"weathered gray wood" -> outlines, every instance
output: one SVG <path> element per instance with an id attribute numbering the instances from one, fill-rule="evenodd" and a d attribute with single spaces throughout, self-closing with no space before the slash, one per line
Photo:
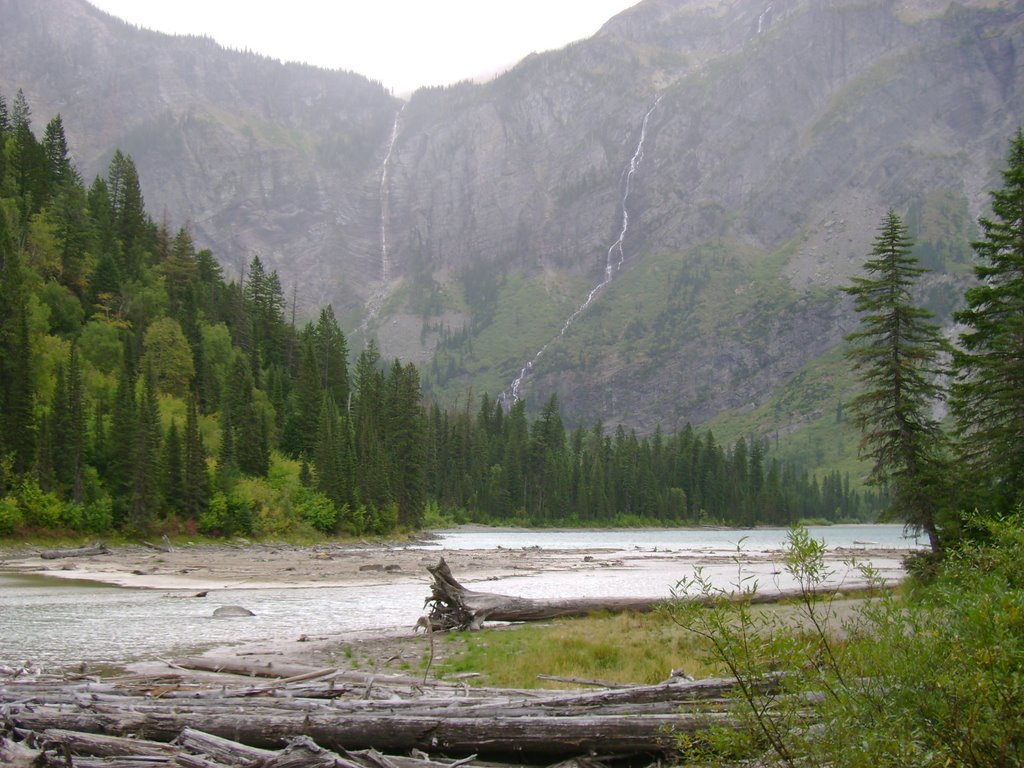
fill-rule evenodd
<path id="1" fill-rule="evenodd" d="M 57 559 L 110 554 L 110 550 L 102 543 L 98 543 L 94 545 L 68 549 L 57 549 L 44 551 L 39 554 L 42 559 Z"/>
<path id="2" fill-rule="evenodd" d="M 0 735 L 0 764 L 14 768 L 29 768 L 37 764 L 36 761 L 40 755 L 39 751 L 27 747 L 22 743 L 10 741 Z"/>
<path id="3" fill-rule="evenodd" d="M 479 630 L 485 621 L 535 621 L 587 615 L 599 611 L 648 611 L 665 602 L 665 598 L 584 598 L 553 600 L 540 600 L 468 590 L 456 580 L 445 560 L 441 558 L 438 564 L 427 568 L 432 575 L 431 596 L 427 601 L 431 608 L 427 620 L 433 630 L 467 629 Z"/>
<path id="4" fill-rule="evenodd" d="M 618 612 L 645 612 L 675 600 L 685 600 L 705 604 L 718 601 L 704 596 L 649 598 L 573 598 L 550 600 L 541 600 L 469 590 L 456 580 L 449 567 L 442 556 L 437 565 L 426 567 L 432 576 L 431 593 L 426 602 L 430 609 L 429 615 L 418 620 L 417 627 L 426 626 L 428 631 L 467 630 L 479 630 L 485 621 L 523 622 L 582 616 L 601 611 Z M 753 604 L 771 604 L 804 596 L 799 588 L 774 592 L 761 592 L 751 595 L 740 595 L 735 598 Z M 812 590 L 812 594 L 831 594 L 830 589 Z"/>
<path id="5" fill-rule="evenodd" d="M 9 715 L 9 719 L 22 728 L 41 731 L 60 723 L 66 728 L 93 733 L 140 733 L 153 740 L 170 740 L 187 727 L 201 726 L 206 733 L 264 749 L 280 749 L 299 735 L 308 736 L 325 748 L 338 750 L 366 748 L 406 751 L 414 748 L 456 755 L 473 753 L 536 758 L 593 753 L 623 754 L 664 751 L 670 747 L 670 732 L 694 733 L 713 723 L 730 724 L 732 719 L 721 713 L 624 715 L 591 715 L 556 717 L 543 715 L 476 717 L 420 717 L 409 715 L 341 715 L 324 711 L 305 713 L 257 713 L 217 714 L 203 713 L 200 723 L 193 714 L 180 712 L 144 713 L 129 711 L 116 715 L 99 713 L 56 711 L 44 707 Z"/>
<path id="6" fill-rule="evenodd" d="M 175 753 L 175 748 L 165 743 L 138 739 L 133 739 L 94 733 L 85 733 L 58 728 L 46 729 L 42 734 L 44 744 L 49 748 L 54 745 L 66 748 L 76 754 L 100 757 L 137 756 L 166 757 Z"/>
<path id="7" fill-rule="evenodd" d="M 245 745 L 223 737 L 214 735 L 192 727 L 184 727 L 175 741 L 178 746 L 191 753 L 197 754 L 220 764 L 233 765 L 245 765 L 261 761 L 269 760 L 275 756 L 275 752 Z"/>

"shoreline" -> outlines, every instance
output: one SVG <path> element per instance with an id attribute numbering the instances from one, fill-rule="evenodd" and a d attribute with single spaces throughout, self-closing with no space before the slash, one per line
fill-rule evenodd
<path id="1" fill-rule="evenodd" d="M 458 579 L 471 589 L 510 595 L 528 593 L 540 582 L 549 586 L 548 596 L 566 597 L 574 589 L 602 579 L 631 584 L 670 583 L 699 567 L 731 573 L 737 564 L 734 551 L 590 548 L 584 549 L 503 548 L 484 550 L 443 549 L 425 544 L 399 545 L 320 544 L 311 546 L 253 543 L 181 545 L 166 553 L 138 545 L 119 545 L 104 554 L 45 560 L 37 553 L 0 549 L 0 574 L 57 578 L 80 583 L 97 583 L 135 589 L 186 593 L 171 597 L 190 597 L 210 591 L 229 591 L 242 601 L 246 590 L 402 586 L 422 589 L 425 597 L 430 591 L 429 567 L 444 558 Z M 297 664 L 397 671 L 417 663 L 431 647 L 426 635 L 413 632 L 419 613 L 409 616 L 406 628 L 384 627 L 338 633 L 313 631 L 305 634 L 289 629 L 268 640 L 218 642 L 202 653 L 203 657 L 256 664 Z M 828 551 L 827 562 L 834 567 L 853 556 L 882 566 L 888 580 L 899 580 L 903 575 L 900 558 L 909 550 L 859 548 Z M 742 564 L 763 577 L 766 589 L 771 589 L 770 576 L 781 570 L 781 551 L 743 553 Z M 142 673 L 175 672 L 162 657 L 123 663 L 122 668 Z M 521 590 L 508 581 L 527 576 Z"/>
<path id="2" fill-rule="evenodd" d="M 166 552 L 137 545 L 119 545 L 102 554 L 44 560 L 39 552 L 27 553 L 0 549 L 0 574 L 31 575 L 98 583 L 127 588 L 178 591 L 289 589 L 429 583 L 427 568 L 443 557 L 461 581 L 474 583 L 554 572 L 592 571 L 605 568 L 642 569 L 713 567 L 735 563 L 736 552 L 700 550 L 676 551 L 656 548 L 627 550 L 605 547 L 573 548 L 546 548 L 446 549 L 425 545 L 372 545 L 322 544 L 305 546 L 269 543 L 205 544 L 180 545 Z M 889 567 L 912 551 L 861 546 L 829 550 L 825 559 L 835 563 L 852 558 L 862 561 L 884 560 Z M 741 561 L 748 564 L 778 562 L 780 551 L 743 551 Z"/>

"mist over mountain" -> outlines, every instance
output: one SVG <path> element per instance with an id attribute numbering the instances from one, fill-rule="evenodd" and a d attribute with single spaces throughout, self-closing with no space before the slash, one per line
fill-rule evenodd
<path id="1" fill-rule="evenodd" d="M 858 269 L 889 206 L 906 215 L 925 265 L 934 270 L 921 298 L 947 317 L 968 271 L 973 220 L 985 209 L 1011 135 L 1024 121 L 1024 9 L 1009 0 L 648 0 L 610 20 L 593 38 L 527 59 L 490 82 L 419 90 L 405 103 L 358 74 L 322 70 L 222 49 L 208 39 L 167 36 L 131 27 L 78 0 L 0 0 L 0 91 L 25 90 L 39 126 L 61 112 L 76 161 L 86 177 L 103 172 L 116 147 L 131 155 L 139 169 L 148 210 L 176 224 L 187 223 L 198 242 L 236 272 L 256 253 L 312 306 L 331 301 L 358 342 L 374 334 L 386 353 L 417 362 L 433 395 L 447 402 L 510 391 L 514 380 L 533 408 L 556 393 L 570 420 L 624 424 L 645 432 L 771 407 L 759 429 L 781 429 L 833 406 L 832 374 L 808 375 L 808 367 L 832 354 L 856 319 L 836 289 Z"/>

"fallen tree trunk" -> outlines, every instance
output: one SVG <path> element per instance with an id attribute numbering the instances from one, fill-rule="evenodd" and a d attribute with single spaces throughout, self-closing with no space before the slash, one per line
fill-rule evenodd
<path id="1" fill-rule="evenodd" d="M 485 621 L 538 621 L 559 618 L 584 616 L 599 611 L 649 611 L 659 604 L 665 602 L 665 598 L 582 598 L 555 600 L 538 600 L 469 590 L 456 580 L 445 560 L 441 558 L 438 564 L 427 568 L 432 576 L 432 595 L 426 603 L 431 606 L 430 614 L 419 623 L 429 622 L 429 630 L 438 631 L 457 629 L 479 630 Z"/>
<path id="2" fill-rule="evenodd" d="M 546 758 L 594 753 L 609 754 L 665 753 L 672 748 L 672 734 L 694 733 L 714 725 L 731 725 L 733 721 L 730 715 L 719 713 L 643 714 L 552 716 L 542 714 L 510 716 L 464 717 L 335 713 L 325 709 L 303 712 L 268 712 L 202 713 L 201 726 L 206 733 L 253 747 L 278 750 L 298 736 L 307 736 L 323 747 L 336 750 L 374 748 L 405 752 L 416 749 L 453 755 L 484 754 L 522 758 Z M 177 710 L 158 712 L 129 711 L 104 713 L 40 706 L 11 716 L 19 728 L 42 732 L 59 726 L 64 730 L 121 735 L 138 733 L 153 741 L 170 741 L 187 728 L 201 725 L 193 714 Z"/>
<path id="3" fill-rule="evenodd" d="M 404 754 L 414 750 L 458 756 L 477 754 L 502 759 L 541 761 L 593 754 L 625 756 L 639 754 L 662 755 L 673 750 L 672 734 L 700 732 L 712 725 L 735 725 L 722 697 L 735 685 L 732 681 L 670 681 L 657 685 L 602 691 L 557 691 L 513 692 L 483 689 L 478 699 L 454 690 L 385 689 L 388 699 L 365 699 L 359 690 L 335 690 L 326 695 L 330 681 L 319 682 L 323 692 L 309 690 L 309 680 L 263 688 L 209 683 L 208 694 L 195 698 L 168 697 L 163 677 L 158 684 L 140 690 L 136 680 L 122 692 L 108 684 L 78 683 L 64 685 L 21 683 L 0 685 L 0 733 L 35 734 L 33 742 L 57 758 L 75 753 L 74 767 L 88 764 L 82 757 L 136 765 L 167 762 L 169 752 L 161 744 L 175 742 L 171 762 L 196 768 L 222 764 L 242 764 L 270 757 L 257 750 L 280 750 L 305 736 L 321 748 L 345 754 L 364 747 Z M 301 765 L 302 749 L 260 762 L 267 765 Z M 391 768 L 395 765 L 343 766 L 330 755 L 320 755 L 316 761 L 342 768 Z"/>
<path id="4" fill-rule="evenodd" d="M 715 602 L 718 598 L 708 598 L 703 595 L 653 598 L 632 598 L 620 597 L 541 600 L 469 590 L 456 580 L 445 560 L 441 558 L 436 566 L 426 566 L 432 577 L 431 596 L 425 601 L 431 612 L 418 620 L 417 627 L 426 627 L 429 631 L 466 630 L 479 630 L 485 621 L 524 622 L 583 616 L 596 612 L 645 612 L 675 600 L 696 601 L 703 604 Z M 755 605 L 776 603 L 805 596 L 804 592 L 797 588 L 772 592 L 758 592 L 751 595 L 741 594 L 729 599 L 742 600 Z M 827 587 L 820 590 L 809 590 L 812 595 L 832 595 L 833 588 Z"/>
<path id="5" fill-rule="evenodd" d="M 40 553 L 40 557 L 45 560 L 77 557 L 110 554 L 110 551 L 105 544 L 99 543 L 94 545 L 68 549 L 58 549 L 45 551 Z"/>

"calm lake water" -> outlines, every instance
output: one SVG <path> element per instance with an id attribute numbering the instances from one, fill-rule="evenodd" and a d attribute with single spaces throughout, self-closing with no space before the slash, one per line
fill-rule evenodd
<path id="1" fill-rule="evenodd" d="M 0 664 L 20 664 L 28 659 L 44 668 L 162 658 L 222 645 L 297 637 L 408 631 L 423 612 L 423 602 L 430 590 L 427 573 L 420 582 L 367 586 L 266 589 L 217 590 L 201 601 L 190 597 L 192 591 L 129 589 L 41 576 L 0 574 Z M 769 556 L 784 544 L 786 530 L 641 530 L 557 531 L 461 529 L 437 532 L 437 540 L 415 546 L 427 551 L 537 547 L 562 550 L 603 550 L 602 559 L 619 558 L 622 565 L 579 571 L 560 571 L 492 580 L 475 587 L 487 591 L 531 597 L 598 596 L 669 596 L 672 585 L 693 571 L 679 562 L 690 556 L 719 560 L 706 570 L 723 587 L 737 578 L 737 567 L 727 561 L 739 548 L 761 561 L 743 569 L 757 576 L 764 589 L 790 586 L 778 575 L 782 567 Z M 870 542 L 873 549 L 894 549 L 894 557 L 877 562 L 891 577 L 899 574 L 895 550 L 916 546 L 914 540 L 903 539 L 902 526 L 836 526 L 810 529 L 832 549 Z M 257 614 L 245 619 L 213 619 L 210 614 L 219 605 L 243 604 Z"/>

